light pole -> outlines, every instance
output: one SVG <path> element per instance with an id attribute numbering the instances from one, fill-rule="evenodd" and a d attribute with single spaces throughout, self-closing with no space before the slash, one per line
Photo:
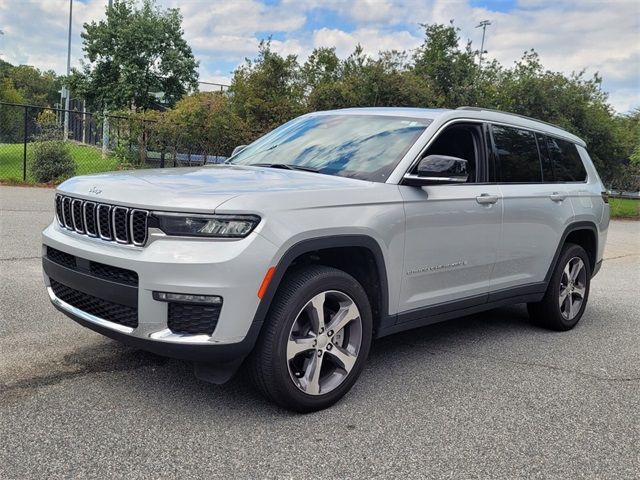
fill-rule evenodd
<path id="1" fill-rule="evenodd" d="M 474 28 L 479 28 L 481 27 L 483 29 L 482 36 L 480 53 L 479 58 L 479 69 L 481 69 L 484 50 L 485 34 L 487 25 L 488 27 L 492 23 L 488 20 L 483 20 Z"/>
<path id="2" fill-rule="evenodd" d="M 69 132 L 69 118 L 70 98 L 70 94 L 69 89 L 65 87 L 65 96 L 64 129 L 64 141 L 68 140 Z M 72 8 L 73 0 L 70 0 L 69 16 L 68 39 L 67 63 L 67 67 L 66 74 L 68 79 L 70 72 L 71 50 L 72 17 Z"/>
<path id="3" fill-rule="evenodd" d="M 103 106 L 103 114 L 102 137 L 102 158 L 106 159 L 108 155 L 109 139 L 109 133 L 110 125 L 109 127 L 108 109 L 106 103 Z M 108 0 L 108 11 L 113 7 L 113 0 Z"/>

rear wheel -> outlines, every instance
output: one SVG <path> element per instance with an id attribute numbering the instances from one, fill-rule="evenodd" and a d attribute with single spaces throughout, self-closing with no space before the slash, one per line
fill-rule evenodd
<path id="1" fill-rule="evenodd" d="M 591 271 L 588 255 L 581 246 L 571 243 L 564 245 L 544 297 L 540 302 L 527 304 L 530 316 L 535 323 L 548 328 L 560 331 L 565 331 L 574 327 L 580 320 L 584 312 L 588 298 L 590 285 Z"/>
<path id="2" fill-rule="evenodd" d="M 362 370 L 370 348 L 372 332 L 372 318 L 370 305 L 365 291 L 355 279 L 343 271 L 323 266 L 310 266 L 293 273 L 285 279 L 275 298 L 261 336 L 249 362 L 250 373 L 255 384 L 266 396 L 285 408 L 301 412 L 310 412 L 328 407 L 344 396 L 353 385 Z"/>

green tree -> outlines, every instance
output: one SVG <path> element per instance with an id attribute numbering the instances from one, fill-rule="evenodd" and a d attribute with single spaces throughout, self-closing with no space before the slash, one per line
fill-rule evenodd
<path id="1" fill-rule="evenodd" d="M 17 142 L 23 140 L 24 118 L 24 108 L 18 106 L 6 105 L 0 104 L 0 142 Z M 0 102 L 19 104 L 24 103 L 24 97 L 22 93 L 16 89 L 11 79 L 5 78 L 0 80 Z"/>
<path id="2" fill-rule="evenodd" d="M 245 143 L 250 139 L 246 123 L 232 110 L 227 96 L 219 92 L 202 92 L 186 97 L 178 102 L 174 109 L 164 114 L 160 126 L 172 144 L 181 147 L 183 151 L 191 149 L 195 153 L 199 153 L 207 155 L 220 155 L 229 156 L 235 147 Z"/>
<path id="3" fill-rule="evenodd" d="M 10 76 L 16 88 L 23 93 L 26 102 L 33 105 L 48 106 L 52 106 L 59 101 L 60 94 L 59 91 L 62 85 L 61 79 L 52 71 L 43 71 L 28 65 L 21 65 L 11 68 Z"/>
<path id="4" fill-rule="evenodd" d="M 106 19 L 99 22 L 86 23 L 82 34 L 85 59 L 81 70 L 74 70 L 69 80 L 69 84 L 73 92 L 86 100 L 91 107 L 96 108 L 106 105 L 110 109 L 130 108 L 136 110 L 145 110 L 161 102 L 168 105 L 173 105 L 188 92 L 197 88 L 197 63 L 191 49 L 183 37 L 182 18 L 178 9 L 160 9 L 153 0 L 145 0 L 139 8 L 133 0 L 120 0 L 106 10 Z"/>
<path id="5" fill-rule="evenodd" d="M 590 154 L 605 183 L 611 180 L 618 174 L 624 159 L 630 154 L 624 151 L 622 140 L 616 127 L 614 112 L 607 102 L 607 94 L 601 90 L 601 78 L 597 75 L 587 79 L 582 71 L 568 75 L 557 72 L 545 70 L 537 53 L 531 50 L 524 53 L 522 59 L 516 62 L 512 69 L 503 69 L 497 82 L 498 91 L 492 107 L 511 112 L 525 115 L 555 124 L 583 138 L 588 145 Z"/>
<path id="6" fill-rule="evenodd" d="M 463 105 L 477 105 L 478 84 L 481 80 L 481 76 L 475 61 L 476 52 L 472 50 L 471 43 L 467 42 L 465 48 L 460 48 L 459 29 L 454 26 L 452 21 L 449 25 L 435 24 L 430 25 L 422 24 L 425 31 L 425 39 L 422 46 L 418 48 L 414 55 L 414 73 L 425 81 L 432 93 L 431 106 L 438 107 L 454 108 Z"/>
<path id="7" fill-rule="evenodd" d="M 270 40 L 260 42 L 258 57 L 254 60 L 246 59 L 245 63 L 235 70 L 229 91 L 234 112 L 244 119 L 256 135 L 265 132 L 294 117 L 304 112 L 303 92 L 300 80 L 300 68 L 295 55 L 282 56 L 272 50 Z"/>
<path id="8" fill-rule="evenodd" d="M 13 86 L 20 94 L 23 101 L 32 105 L 47 106 L 52 106 L 59 100 L 60 90 L 62 83 L 60 78 L 52 71 L 43 71 L 28 65 L 22 65 L 14 66 L 7 62 L 0 60 L 0 81 L 6 79 L 10 80 Z"/>

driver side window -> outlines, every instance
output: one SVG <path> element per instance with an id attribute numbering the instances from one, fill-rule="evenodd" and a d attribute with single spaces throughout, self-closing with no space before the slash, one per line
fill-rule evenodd
<path id="1" fill-rule="evenodd" d="M 477 171 L 479 147 L 479 142 L 477 136 L 478 127 L 470 125 L 454 125 L 445 129 L 435 140 L 423 155 L 421 159 L 431 155 L 443 155 L 461 158 L 467 161 L 468 183 L 474 183 L 478 181 L 477 176 Z"/>

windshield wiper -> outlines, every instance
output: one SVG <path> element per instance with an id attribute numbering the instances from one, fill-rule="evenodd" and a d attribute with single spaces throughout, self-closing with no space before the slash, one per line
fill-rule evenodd
<path id="1" fill-rule="evenodd" d="M 317 173 L 321 170 L 315 168 L 304 166 L 297 165 L 293 164 L 275 163 L 254 163 L 249 166 L 260 166 L 264 167 L 277 168 L 291 170 L 299 170 Z"/>

